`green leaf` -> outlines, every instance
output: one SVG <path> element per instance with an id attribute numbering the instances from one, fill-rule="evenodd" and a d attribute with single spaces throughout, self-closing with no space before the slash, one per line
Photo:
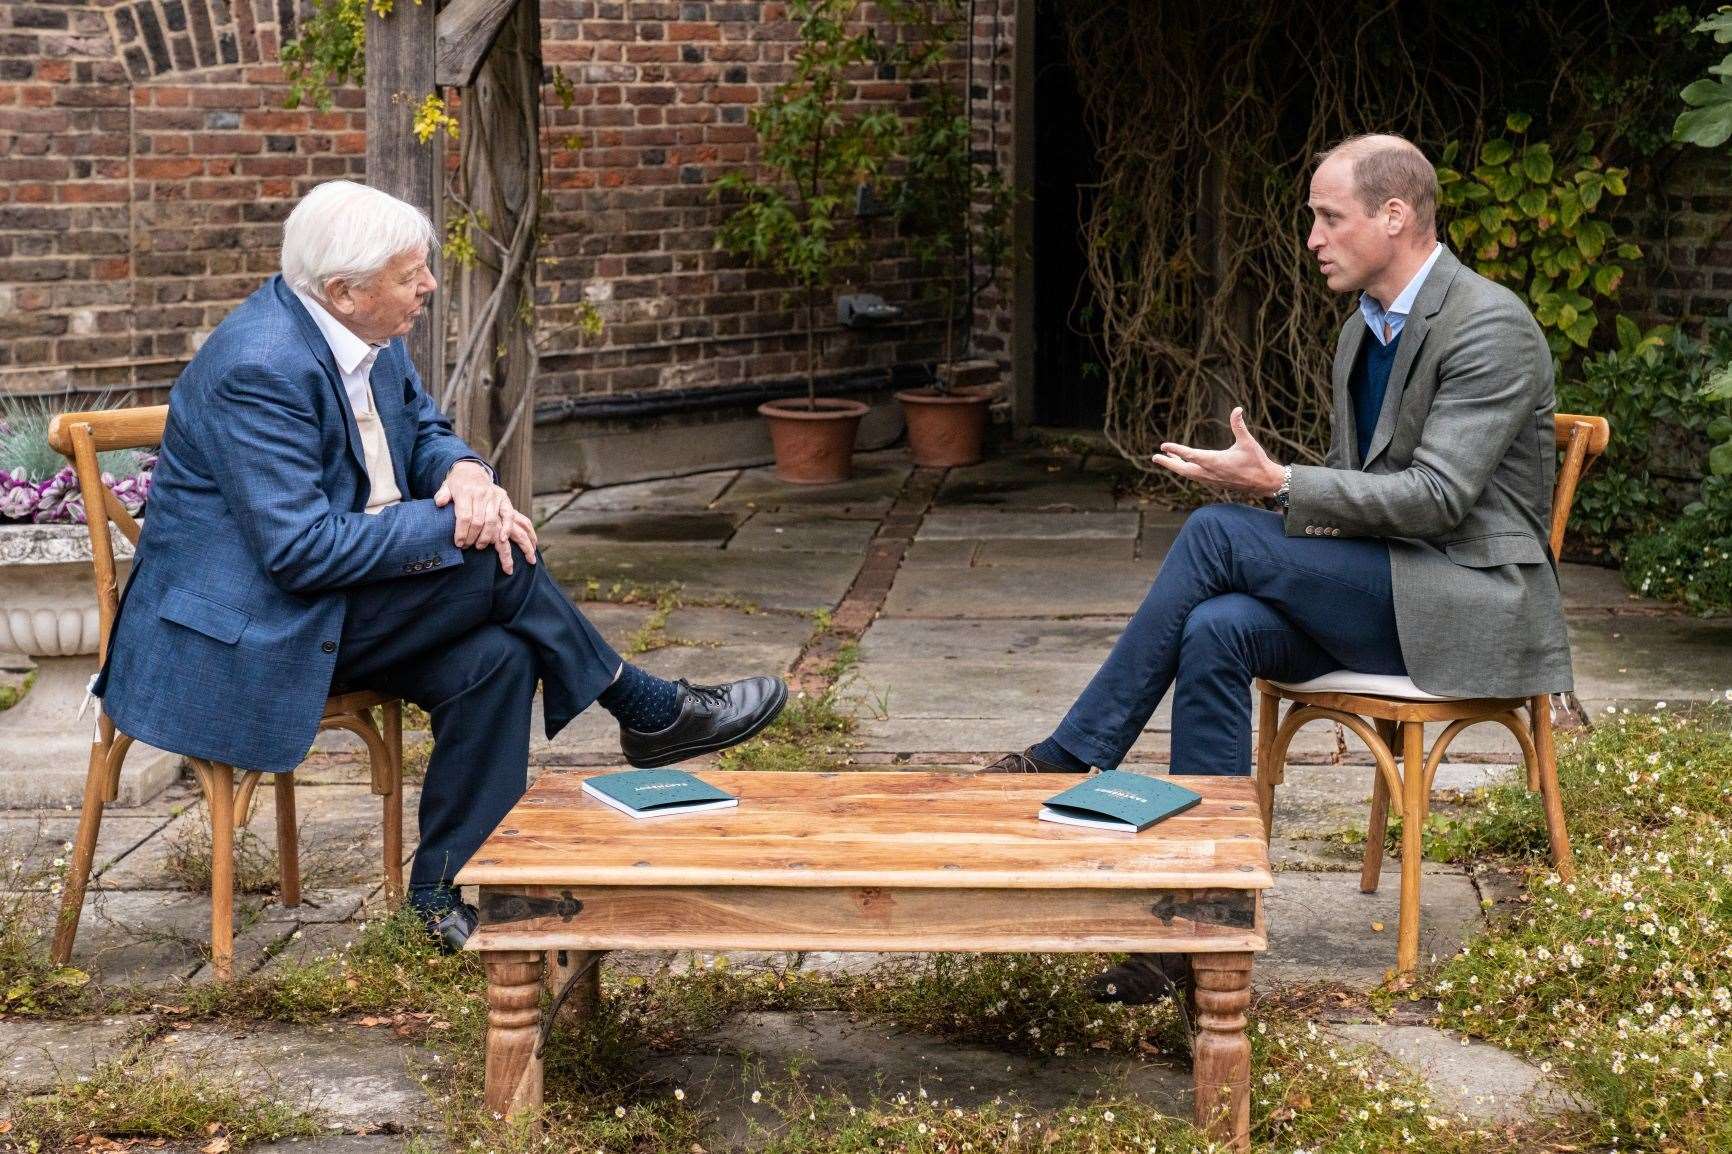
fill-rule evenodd
<path id="1" fill-rule="evenodd" d="M 1727 365 L 1716 370 L 1701 390 L 1699 395 L 1701 399 L 1712 401 L 1732 401 L 1732 365 Z"/>
<path id="2" fill-rule="evenodd" d="M 1597 259 L 1604 248 L 1605 236 L 1611 229 L 1602 222 L 1583 222 L 1576 234 L 1576 247 L 1583 257 L 1590 261 Z"/>
<path id="3" fill-rule="evenodd" d="M 1547 144 L 1530 145 L 1523 153 L 1522 166 L 1529 179 L 1537 184 L 1545 184 L 1550 182 L 1554 169 L 1554 162 Z"/>
<path id="4" fill-rule="evenodd" d="M 1515 148 L 1509 141 L 1501 139 L 1489 140 L 1482 148 L 1479 159 L 1481 165 L 1497 166 L 1506 163 L 1514 154 Z"/>
<path id="5" fill-rule="evenodd" d="M 1721 415 L 1709 423 L 1706 433 L 1709 439 L 1716 442 L 1732 439 L 1732 417 Z"/>
<path id="6" fill-rule="evenodd" d="M 1447 166 L 1439 166 L 1436 170 L 1438 180 L 1440 187 L 1446 187 L 1461 180 L 1462 176 L 1458 171 Z"/>
<path id="7" fill-rule="evenodd" d="M 1544 211 L 1548 202 L 1548 197 L 1545 189 L 1533 188 L 1521 194 L 1517 199 L 1516 203 L 1526 217 L 1531 219 L 1539 217 Z"/>
<path id="8" fill-rule="evenodd" d="M 1617 247 L 1616 252 L 1619 258 L 1627 260 L 1639 260 L 1642 254 L 1639 246 L 1631 243 L 1622 243 Z"/>
<path id="9" fill-rule="evenodd" d="M 1674 125 L 1673 140 L 1708 148 L 1717 148 L 1732 137 L 1732 81 L 1700 79 L 1687 86 L 1680 95 L 1692 107 L 1680 113 Z"/>
<path id="10" fill-rule="evenodd" d="M 1640 328 L 1632 319 L 1627 316 L 1620 314 L 1615 318 L 1615 327 L 1619 349 L 1626 354 L 1633 352 L 1641 337 Z"/>
<path id="11" fill-rule="evenodd" d="M 1563 304 L 1556 309 L 1556 327 L 1567 330 L 1577 322 L 1579 315 L 1577 310 L 1569 304 Z"/>
<path id="12" fill-rule="evenodd" d="M 1531 123 L 1532 117 L 1529 113 L 1515 112 L 1509 114 L 1506 118 L 1506 126 L 1509 131 L 1520 134 L 1527 131 Z"/>
<path id="13" fill-rule="evenodd" d="M 1479 229 L 1479 222 L 1469 215 L 1468 217 L 1459 217 L 1451 221 L 1448 227 L 1448 231 L 1452 245 L 1455 249 L 1465 249 L 1470 239 Z"/>
<path id="14" fill-rule="evenodd" d="M 1711 473 L 1715 476 L 1720 477 L 1732 476 L 1732 441 L 1720 443 L 1709 450 L 1708 460 Z"/>
<path id="15" fill-rule="evenodd" d="M 1562 328 L 1569 340 L 1579 347 L 1586 348 L 1590 342 L 1592 334 L 1596 326 L 1596 318 L 1590 314 L 1578 318 L 1574 323 Z"/>
<path id="16" fill-rule="evenodd" d="M 1624 276 L 1624 271 L 1620 266 L 1611 265 L 1599 267 L 1593 275 L 1593 282 L 1596 293 L 1605 297 L 1609 297 L 1615 294 Z M 1620 320 L 1627 319 L 1620 316 Z"/>

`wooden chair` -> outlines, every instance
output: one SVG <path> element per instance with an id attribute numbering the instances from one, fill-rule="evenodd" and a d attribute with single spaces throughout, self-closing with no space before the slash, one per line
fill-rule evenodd
<path id="1" fill-rule="evenodd" d="M 120 599 L 109 521 L 136 545 L 141 528 L 102 480 L 97 453 L 110 450 L 154 447 L 161 442 L 168 414 L 167 406 L 59 414 L 50 423 L 48 438 L 52 447 L 72 460 L 87 514 L 99 611 L 99 662 L 105 659 Z M 346 730 L 360 736 L 368 750 L 372 791 L 383 799 L 384 871 L 388 903 L 395 905 L 403 895 L 402 808 L 402 701 L 364 690 L 329 697 L 319 728 Z M 211 962 L 218 979 L 232 978 L 233 934 L 234 830 L 249 824 L 253 794 L 262 774 L 189 756 L 206 799 L 211 821 Z M 93 738 L 79 824 L 51 953 L 57 965 L 70 961 L 97 843 L 104 805 L 118 797 L 119 773 L 132 740 L 102 713 Z M 273 775 L 282 905 L 293 908 L 301 902 L 293 773 Z M 382 730 L 371 714 L 375 706 L 382 712 Z"/>
<path id="2" fill-rule="evenodd" d="M 1378 889 L 1389 809 L 1403 817 L 1397 971 L 1410 974 L 1418 963 L 1422 834 L 1435 775 L 1452 741 L 1466 728 L 1480 722 L 1500 723 L 1513 734 L 1522 752 L 1528 787 L 1541 793 L 1554 866 L 1563 879 L 1571 879 L 1574 869 L 1557 778 L 1549 696 L 1524 699 L 1446 699 L 1419 690 L 1410 679 L 1338 671 L 1296 686 L 1257 680 L 1259 698 L 1256 772 L 1266 831 L 1272 828 L 1275 786 L 1283 781 L 1287 750 L 1296 732 L 1311 720 L 1330 719 L 1352 731 L 1367 745 L 1375 761 L 1372 802 L 1360 887 L 1367 894 Z M 1610 427 L 1604 417 L 1556 414 L 1556 442 L 1562 454 L 1552 507 L 1549 543 L 1553 558 L 1558 556 L 1579 478 L 1609 443 Z M 1449 722 L 1427 754 L 1423 730 L 1426 722 Z M 1293 702 L 1284 719 L 1276 721 L 1281 700 Z"/>

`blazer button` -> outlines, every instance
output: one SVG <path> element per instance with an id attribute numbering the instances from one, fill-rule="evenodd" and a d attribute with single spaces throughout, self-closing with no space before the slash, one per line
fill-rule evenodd
<path id="1" fill-rule="evenodd" d="M 337 642 L 327 640 L 321 643 L 321 651 L 327 654 L 335 653 L 337 649 Z"/>

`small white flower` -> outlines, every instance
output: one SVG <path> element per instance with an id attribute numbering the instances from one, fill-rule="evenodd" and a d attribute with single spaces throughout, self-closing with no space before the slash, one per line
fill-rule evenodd
<path id="1" fill-rule="evenodd" d="M 753 1090 L 751 1097 L 752 1104 L 757 1104 L 761 1102 L 762 1098 L 762 1093 L 758 1090 Z"/>

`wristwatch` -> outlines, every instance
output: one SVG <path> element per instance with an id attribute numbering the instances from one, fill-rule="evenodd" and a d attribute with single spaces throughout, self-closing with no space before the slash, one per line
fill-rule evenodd
<path id="1" fill-rule="evenodd" d="M 1283 478 L 1280 487 L 1271 495 L 1276 504 L 1284 511 L 1289 507 L 1290 488 L 1292 476 L 1292 465 L 1283 467 Z"/>

